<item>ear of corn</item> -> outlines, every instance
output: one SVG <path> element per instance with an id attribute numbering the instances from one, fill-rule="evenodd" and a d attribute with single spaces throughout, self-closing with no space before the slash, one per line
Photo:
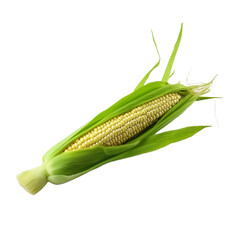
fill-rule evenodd
<path id="1" fill-rule="evenodd" d="M 161 82 L 151 82 L 121 99 L 106 110 L 102 112 L 98 115 L 92 120 L 88 123 L 64 139 L 52 148 L 44 155 L 43 160 L 46 161 L 54 157 L 60 153 L 70 144 L 79 137 L 90 131 L 94 128 L 115 117 L 119 115 L 132 110 L 132 109 L 163 95 L 170 93 L 174 93 L 175 92 L 180 93 L 184 96 L 188 93 L 188 89 L 184 85 L 178 84 L 173 85 Z"/>
<path id="2" fill-rule="evenodd" d="M 171 108 L 181 100 L 182 96 L 177 93 L 171 93 L 154 99 L 135 108 L 128 112 L 119 115 L 107 121 L 90 131 L 84 135 L 78 138 L 65 148 L 64 152 L 74 151 L 98 145 L 101 146 L 114 146 L 121 145 L 132 139 L 150 127 Z"/>
<path id="3" fill-rule="evenodd" d="M 169 84 L 168 80 L 171 76 L 171 69 L 180 43 L 182 32 L 182 25 L 179 35 L 166 69 L 162 80 L 145 84 L 146 81 L 151 73 L 160 63 L 160 57 L 154 37 L 153 39 L 159 58 L 158 62 L 154 66 L 139 83 L 133 92 L 124 97 L 107 109 L 99 114 L 88 123 L 64 139 L 49 150 L 43 157 L 43 164 L 39 167 L 35 169 L 26 171 L 18 175 L 19 183 L 29 192 L 33 194 L 37 192 L 49 182 L 56 184 L 61 184 L 80 176 L 106 163 L 125 158 L 156 150 L 170 144 L 190 137 L 207 126 L 201 126 L 189 127 L 159 134 L 155 134 L 180 115 L 195 101 L 204 99 L 201 95 L 207 93 L 212 82 L 200 85 L 187 87 L 181 84 Z"/>

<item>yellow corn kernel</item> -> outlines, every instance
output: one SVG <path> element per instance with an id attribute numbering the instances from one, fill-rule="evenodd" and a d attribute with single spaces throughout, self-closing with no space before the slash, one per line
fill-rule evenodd
<path id="1" fill-rule="evenodd" d="M 170 93 L 150 101 L 139 106 L 135 108 L 130 111 L 113 118 L 93 129 L 89 132 L 79 138 L 65 148 L 64 152 L 74 151 L 80 149 L 82 149 L 98 145 L 103 146 L 115 146 L 120 145 L 126 142 L 145 130 L 152 125 L 171 108 L 177 103 L 181 100 L 182 96 L 178 93 Z"/>

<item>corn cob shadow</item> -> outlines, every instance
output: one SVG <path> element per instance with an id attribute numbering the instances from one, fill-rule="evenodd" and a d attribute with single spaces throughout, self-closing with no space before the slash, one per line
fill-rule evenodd
<path id="1" fill-rule="evenodd" d="M 182 34 L 182 25 L 172 53 L 163 76 L 162 81 L 157 81 L 145 84 L 150 74 L 160 64 L 160 57 L 153 34 L 152 36 L 159 58 L 158 62 L 154 66 L 144 77 L 139 83 L 133 92 L 126 96 L 98 115 L 88 123 L 64 139 L 53 147 L 44 155 L 42 165 L 36 168 L 24 172 L 18 175 L 17 178 L 21 186 L 31 194 L 35 194 L 39 191 L 49 182 L 56 184 L 61 184 L 69 181 L 107 163 L 156 150 L 175 142 L 183 140 L 192 136 L 203 129 L 208 126 L 193 126 L 158 134 L 156 133 L 180 115 L 193 103 L 198 100 L 211 99 L 211 97 L 200 97 L 209 91 L 213 80 L 209 83 L 186 87 L 180 83 L 176 84 L 169 84 L 167 80 L 172 76 L 171 71 L 172 67 L 180 42 Z"/>

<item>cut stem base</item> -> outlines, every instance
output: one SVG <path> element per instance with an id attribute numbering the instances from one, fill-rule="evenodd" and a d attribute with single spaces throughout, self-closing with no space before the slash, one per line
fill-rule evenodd
<path id="1" fill-rule="evenodd" d="M 18 181 L 21 186 L 28 192 L 33 195 L 40 191 L 47 183 L 48 181 L 48 177 L 46 172 L 43 166 L 42 165 L 40 166 L 23 172 L 17 176 Z"/>

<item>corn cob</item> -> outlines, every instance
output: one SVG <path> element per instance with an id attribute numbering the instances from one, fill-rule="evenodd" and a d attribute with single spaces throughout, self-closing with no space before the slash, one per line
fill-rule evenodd
<path id="1" fill-rule="evenodd" d="M 56 184 L 62 184 L 82 175 L 109 162 L 134 156 L 156 150 L 166 146 L 170 144 L 190 137 L 207 126 L 194 126 L 157 134 L 156 133 L 180 115 L 195 101 L 205 99 L 209 99 L 212 97 L 202 97 L 200 96 L 208 92 L 212 82 L 205 84 L 187 87 L 179 83 L 171 85 L 167 82 L 171 76 L 172 65 L 180 43 L 182 32 L 182 25 L 180 32 L 162 79 L 162 81 L 145 84 L 150 74 L 160 64 L 160 57 L 154 37 L 152 36 L 159 58 L 158 62 L 145 76 L 139 83 L 133 92 L 121 99 L 109 108 L 98 115 L 87 124 L 76 131 L 50 149 L 43 157 L 43 162 L 41 166 L 24 172 L 17 176 L 19 182 L 29 193 L 34 194 L 40 190 L 49 182 Z"/>
<path id="2" fill-rule="evenodd" d="M 130 111 L 113 118 L 90 131 L 90 132 L 82 136 L 66 147 L 65 152 L 73 151 L 86 148 L 91 147 L 98 145 L 103 146 L 115 146 L 123 144 L 136 136 L 152 125 L 171 108 L 181 100 L 182 96 L 177 93 L 170 93 L 150 101 L 135 108 Z"/>

